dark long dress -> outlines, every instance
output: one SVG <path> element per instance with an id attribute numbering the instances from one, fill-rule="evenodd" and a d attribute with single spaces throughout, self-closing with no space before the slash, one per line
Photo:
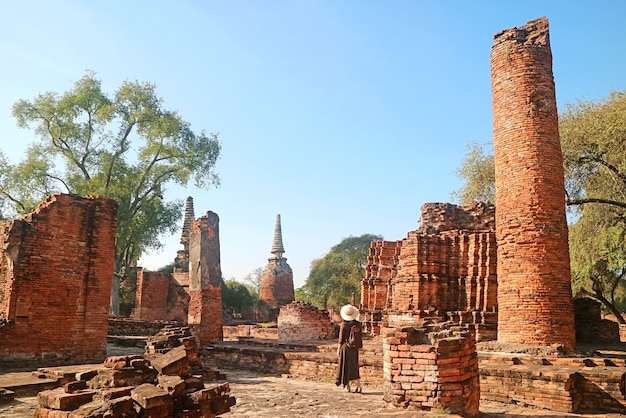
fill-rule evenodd
<path id="1" fill-rule="evenodd" d="M 360 379 L 359 364 L 359 350 L 356 348 L 350 348 L 346 346 L 346 342 L 349 337 L 351 325 L 360 325 L 359 321 L 353 320 L 355 321 L 343 321 L 340 326 L 339 335 L 340 350 L 339 355 L 339 362 L 337 371 L 336 382 L 337 386 L 341 385 L 345 386 L 352 380 Z"/>

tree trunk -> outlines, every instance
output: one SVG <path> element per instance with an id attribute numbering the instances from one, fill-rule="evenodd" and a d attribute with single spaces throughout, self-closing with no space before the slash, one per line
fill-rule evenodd
<path id="1" fill-rule="evenodd" d="M 110 302 L 110 315 L 114 315 L 116 316 L 120 314 L 120 287 L 121 279 L 119 273 L 122 267 L 122 263 L 116 255 L 115 261 L 113 278 L 112 283 L 111 295 Z"/>
<path id="2" fill-rule="evenodd" d="M 110 315 L 118 316 L 120 312 L 119 296 L 120 292 L 120 278 L 117 274 L 113 274 L 112 286 L 110 302 Z"/>

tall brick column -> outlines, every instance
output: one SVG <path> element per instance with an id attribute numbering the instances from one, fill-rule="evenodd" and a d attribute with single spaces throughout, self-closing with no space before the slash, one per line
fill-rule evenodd
<path id="1" fill-rule="evenodd" d="M 569 351 L 575 347 L 574 311 L 572 300 L 565 203 L 564 175 L 558 128 L 558 121 L 547 18 L 538 18 L 519 28 L 510 28 L 495 35 L 491 55 L 491 70 L 493 97 L 495 171 L 496 179 L 496 233 L 498 248 L 498 338 L 500 342 L 533 345 L 561 345 Z"/>
<path id="2" fill-rule="evenodd" d="M 192 224 L 189 236 L 189 293 L 190 297 L 188 313 L 188 324 L 201 343 L 205 345 L 214 341 L 219 341 L 223 339 L 222 327 L 223 323 L 222 311 L 220 246 L 219 239 L 219 218 L 217 214 L 209 211 L 205 215 L 198 219 Z"/>

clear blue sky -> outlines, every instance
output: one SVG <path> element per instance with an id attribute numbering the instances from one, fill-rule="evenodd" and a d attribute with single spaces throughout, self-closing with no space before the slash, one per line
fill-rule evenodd
<path id="1" fill-rule="evenodd" d="M 29 99 L 45 91 L 64 92 L 89 69 L 95 71 L 111 95 L 124 79 L 154 82 L 166 108 L 177 110 L 198 131 L 219 132 L 223 151 L 216 170 L 222 178 L 221 187 L 207 191 L 169 187 L 166 199 L 194 198 L 196 218 L 209 210 L 219 214 L 222 270 L 225 278 L 240 278 L 267 263 L 271 248 L 276 214 L 281 214 L 285 255 L 294 272 L 295 287 L 301 286 L 307 278 L 311 261 L 322 256 L 345 237 L 371 233 L 396 241 L 416 228 L 422 203 L 447 201 L 460 184 L 454 174 L 470 141 L 487 142 L 493 140 L 489 56 L 494 33 L 545 15 L 549 18 L 558 106 L 584 98 L 601 99 L 614 90 L 626 90 L 626 0 L 497 2 L 493 1 L 372 1 L 368 0 L 220 1 L 112 1 L 3 1 L 0 19 L 0 149 L 16 163 L 34 137 L 31 131 L 17 129 L 10 108 L 17 99 Z M 153 270 L 172 261 L 181 247 L 178 235 L 163 238 L 165 249 L 142 257 L 141 265 Z"/>

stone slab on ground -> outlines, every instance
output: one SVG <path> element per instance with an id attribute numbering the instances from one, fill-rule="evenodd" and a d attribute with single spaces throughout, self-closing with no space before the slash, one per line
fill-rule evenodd
<path id="1" fill-rule="evenodd" d="M 58 379 L 39 377 L 32 374 L 32 372 L 10 372 L 6 373 L 0 374 L 0 387 L 14 392 L 18 395 L 34 395 L 43 390 L 52 389 L 59 386 Z"/>

